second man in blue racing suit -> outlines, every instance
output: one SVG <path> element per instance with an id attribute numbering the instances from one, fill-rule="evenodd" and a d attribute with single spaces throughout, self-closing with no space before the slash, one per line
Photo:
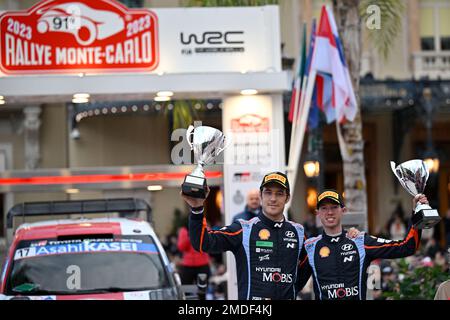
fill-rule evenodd
<path id="1" fill-rule="evenodd" d="M 309 267 L 312 272 L 315 297 L 319 300 L 366 300 L 367 281 L 368 275 L 366 271 L 372 261 L 379 258 L 399 258 L 413 255 L 418 248 L 421 234 L 421 230 L 411 227 L 405 239 L 398 241 L 387 240 L 375 237 L 362 232 L 354 239 L 348 238 L 342 227 L 341 219 L 346 210 L 344 203 L 339 193 L 334 190 L 326 190 L 319 195 L 317 201 L 317 212 L 324 229 L 323 234 L 305 241 L 305 246 L 308 256 Z M 423 194 L 419 194 L 413 199 L 414 208 L 417 202 L 427 204 L 428 200 Z M 306 275 L 309 271 L 301 270 Z"/>

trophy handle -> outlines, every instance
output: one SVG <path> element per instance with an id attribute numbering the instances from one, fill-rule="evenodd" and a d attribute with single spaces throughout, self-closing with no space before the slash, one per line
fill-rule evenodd
<path id="1" fill-rule="evenodd" d="M 217 148 L 216 151 L 216 155 L 218 155 L 231 144 L 231 139 L 230 139 L 226 136 L 224 136 L 225 144 L 222 148 Z"/>
<path id="2" fill-rule="evenodd" d="M 193 139 L 191 143 L 191 137 L 190 139 L 191 135 L 193 137 L 195 127 L 192 125 L 190 125 L 187 130 L 186 135 L 187 141 L 192 151 L 193 149 Z"/>
<path id="3" fill-rule="evenodd" d="M 396 172 L 396 165 L 394 161 L 390 161 L 391 169 L 394 174 L 397 178 L 401 179 L 402 178 L 398 176 Z"/>
<path id="4" fill-rule="evenodd" d="M 394 161 L 390 161 L 391 170 L 394 172 L 395 172 L 396 165 Z"/>

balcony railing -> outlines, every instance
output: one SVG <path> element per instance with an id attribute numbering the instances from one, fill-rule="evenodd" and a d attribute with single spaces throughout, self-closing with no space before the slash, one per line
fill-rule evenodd
<path id="1" fill-rule="evenodd" d="M 413 53 L 414 65 L 414 77 L 417 79 L 428 76 L 431 79 L 435 79 L 439 78 L 444 79 L 450 79 L 450 51 L 440 51 L 442 52 L 431 51 L 429 52 L 425 51 Z"/>

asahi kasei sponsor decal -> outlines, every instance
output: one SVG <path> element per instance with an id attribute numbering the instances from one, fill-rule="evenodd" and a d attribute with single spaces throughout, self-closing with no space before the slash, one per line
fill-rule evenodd
<path id="1" fill-rule="evenodd" d="M 41 2 L 26 11 L 6 12 L 0 16 L 0 70 L 6 74 L 61 73 L 88 72 L 150 71 L 156 68 L 159 60 L 158 39 L 158 21 L 155 13 L 147 9 L 129 9 L 118 2 L 111 0 L 78 0 L 74 1 L 66 0 L 50 0 Z"/>

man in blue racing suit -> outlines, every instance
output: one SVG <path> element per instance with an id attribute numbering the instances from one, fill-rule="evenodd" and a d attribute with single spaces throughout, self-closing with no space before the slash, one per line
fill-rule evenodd
<path id="1" fill-rule="evenodd" d="M 418 248 L 421 234 L 421 230 L 411 227 L 405 239 L 398 241 L 387 240 L 375 237 L 362 232 L 355 238 L 351 239 L 347 237 L 341 222 L 342 216 L 347 211 L 342 198 L 336 190 L 326 190 L 317 197 L 317 213 L 323 226 L 323 233 L 317 237 L 311 238 L 305 241 L 305 247 L 308 256 L 309 268 L 312 272 L 315 297 L 319 300 L 366 300 L 367 280 L 368 276 L 366 270 L 372 261 L 379 258 L 399 258 L 413 255 Z M 413 200 L 414 208 L 417 202 L 428 205 L 428 201 L 425 195 L 419 194 Z M 309 272 L 303 268 L 302 271 L 305 275 Z"/>
<path id="2" fill-rule="evenodd" d="M 193 208 L 189 218 L 189 233 L 191 242 L 194 248 L 201 252 L 217 253 L 230 250 L 235 255 L 238 281 L 238 299 L 243 300 L 288 299 L 295 299 L 298 292 L 296 288 L 301 289 L 309 277 L 310 273 L 305 274 L 305 279 L 302 278 L 302 270 L 306 265 L 307 257 L 303 248 L 304 238 L 304 230 L 302 225 L 286 220 L 283 214 L 285 204 L 289 201 L 290 193 L 289 183 L 286 175 L 280 172 L 273 172 L 264 176 L 260 189 L 262 212 L 256 217 L 248 221 L 241 219 L 217 231 L 207 231 L 203 204 L 205 199 L 192 198 L 182 194 L 183 199 Z"/>

